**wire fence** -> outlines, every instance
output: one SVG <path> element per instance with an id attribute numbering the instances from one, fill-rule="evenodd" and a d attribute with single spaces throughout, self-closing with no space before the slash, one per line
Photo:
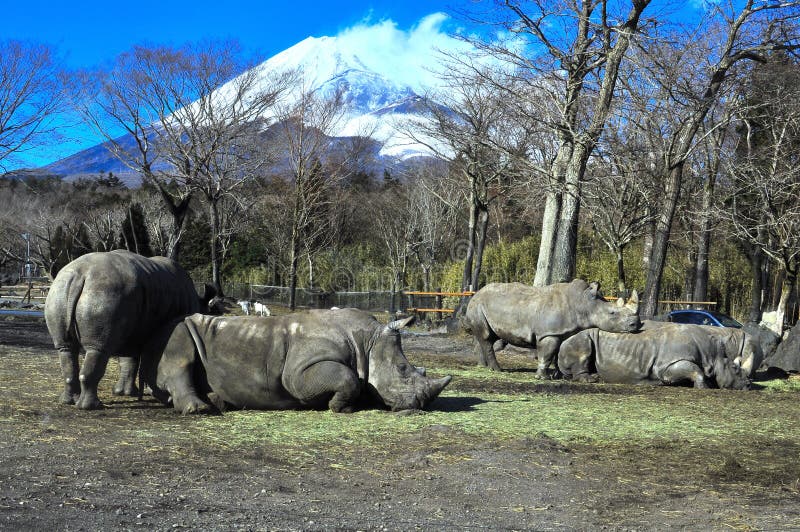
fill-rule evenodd
<path id="1" fill-rule="evenodd" d="M 298 308 L 328 308 L 336 306 L 342 308 L 356 308 L 368 311 L 386 311 L 393 312 L 400 307 L 400 298 L 398 293 L 387 291 L 328 291 L 298 287 L 295 293 L 295 303 Z M 226 291 L 229 296 L 242 300 L 257 301 L 268 305 L 289 306 L 290 296 L 290 288 L 282 286 L 263 285 L 244 283 L 236 283 L 226 287 Z"/>

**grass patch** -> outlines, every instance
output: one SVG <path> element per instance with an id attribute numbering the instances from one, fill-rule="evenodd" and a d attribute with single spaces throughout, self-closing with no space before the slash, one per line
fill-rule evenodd
<path id="1" fill-rule="evenodd" d="M 350 415 L 319 411 L 232 411 L 220 416 L 183 417 L 151 401 L 111 397 L 110 390 L 118 371 L 113 359 L 101 384 L 101 399 L 111 407 L 98 412 L 81 412 L 69 406 L 58 405 L 56 399 L 60 390 L 57 356 L 32 350 L 0 346 L 0 377 L 6 385 L 0 391 L 0 428 L 5 436 L 40 442 L 75 441 L 75 426 L 80 426 L 82 441 L 101 438 L 112 448 L 124 449 L 135 448 L 179 454 L 202 454 L 204 449 L 215 448 L 221 452 L 262 450 L 280 455 L 280 459 L 295 462 L 326 454 L 354 462 L 365 447 L 385 453 L 429 451 L 444 442 L 472 443 L 489 441 L 499 445 L 528 438 L 545 437 L 565 445 L 586 445 L 610 449 L 622 446 L 643 448 L 665 442 L 736 449 L 751 440 L 800 447 L 800 378 L 759 382 L 761 389 L 752 391 L 698 390 L 687 388 L 589 384 L 554 381 L 537 381 L 525 358 L 512 371 L 494 372 L 445 357 L 419 356 L 431 375 L 453 374 L 453 382 L 428 412 L 406 416 L 380 410 L 363 410 Z"/>

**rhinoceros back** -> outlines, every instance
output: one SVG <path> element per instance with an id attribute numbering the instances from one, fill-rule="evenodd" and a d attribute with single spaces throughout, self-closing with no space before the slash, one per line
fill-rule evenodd
<path id="1" fill-rule="evenodd" d="M 91 253 L 78 258 L 63 268 L 55 278 L 45 304 L 45 318 L 56 348 L 73 343 L 112 350 L 112 354 L 134 354 L 151 333 L 169 319 L 199 311 L 199 299 L 190 278 L 174 261 L 163 257 L 148 258 L 123 250 Z"/>
<path id="2" fill-rule="evenodd" d="M 498 336 L 516 345 L 535 345 L 537 337 L 565 335 L 575 331 L 578 326 L 573 310 L 575 305 L 570 299 L 575 299 L 579 304 L 580 291 L 586 283 L 577 282 L 563 283 L 541 287 L 535 287 L 517 283 L 495 283 L 485 286 L 474 295 L 467 308 L 465 323 L 467 330 L 489 329 Z"/>

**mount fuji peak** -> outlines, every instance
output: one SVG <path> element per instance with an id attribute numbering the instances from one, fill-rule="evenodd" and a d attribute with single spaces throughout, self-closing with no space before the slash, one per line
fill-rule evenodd
<path id="1" fill-rule="evenodd" d="M 387 23 L 348 30 L 335 37 L 310 37 L 253 67 L 266 84 L 273 73 L 295 71 L 300 73 L 305 88 L 326 96 L 341 92 L 345 106 L 331 136 L 343 139 L 369 134 L 376 143 L 379 158 L 386 167 L 414 158 L 432 156 L 431 150 L 404 134 L 398 124 L 410 120 L 426 120 L 422 95 L 438 81 L 434 74 L 438 49 L 459 49 L 467 45 L 438 31 L 439 20 L 427 25 L 424 18 L 419 26 L 407 33 L 396 29 L 392 23 Z M 111 172 L 118 175 L 127 183 L 135 186 L 140 181 L 104 148 L 102 143 L 53 163 L 39 170 L 71 179 Z M 233 86 L 233 80 L 217 89 L 222 95 Z M 132 144 L 132 140 L 121 137 L 121 145 Z M 288 94 L 289 102 L 301 93 Z"/>
<path id="2" fill-rule="evenodd" d="M 357 43 L 345 37 L 310 37 L 269 59 L 256 67 L 260 71 L 266 73 L 294 70 L 300 72 L 305 86 L 325 97 L 341 92 L 344 105 L 343 115 L 336 125 L 332 134 L 337 137 L 350 137 L 362 135 L 367 131 L 381 146 L 379 156 L 405 159 L 417 156 L 429 156 L 432 152 L 428 148 L 411 140 L 398 129 L 397 125 L 412 116 L 419 119 L 420 106 L 413 104 L 421 99 L 420 93 L 427 89 L 420 80 L 420 70 L 433 68 L 422 64 L 422 58 L 412 67 L 391 61 L 391 50 L 356 49 Z"/>

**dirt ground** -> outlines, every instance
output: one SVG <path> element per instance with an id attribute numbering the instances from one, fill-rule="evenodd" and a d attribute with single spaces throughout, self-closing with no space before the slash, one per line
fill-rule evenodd
<path id="1" fill-rule="evenodd" d="M 180 416 L 153 401 L 111 397 L 108 375 L 100 394 L 108 408 L 89 413 L 58 404 L 58 362 L 41 318 L 0 318 L 0 530 L 456 530 L 657 530 L 669 528 L 693 530 L 800 530 L 800 441 L 750 440 L 730 443 L 733 449 L 764 456 L 764 470 L 743 467 L 729 451 L 672 441 L 626 447 L 597 448 L 589 443 L 562 444 L 543 434 L 502 440 L 457 437 L 450 426 L 438 425 L 393 441 L 388 448 L 369 447 L 340 455 L 333 449 L 310 449 L 306 460 L 285 460 L 280 445 L 266 444 L 233 453 L 202 438 L 188 438 L 198 418 Z M 467 337 L 408 336 L 402 340 L 411 361 L 453 367 L 474 366 Z M 131 445 L 125 435 L 142 430 L 159 443 L 149 446 Z M 9 384 L 20 375 L 37 376 L 41 386 L 21 390 Z M 431 407 L 440 410 L 469 408 L 452 397 L 439 398 Z M 466 380 L 451 386 L 466 393 L 481 383 Z M 568 393 L 592 393 L 588 387 L 570 387 Z M 542 385 L 531 379 L 527 392 Z"/>

